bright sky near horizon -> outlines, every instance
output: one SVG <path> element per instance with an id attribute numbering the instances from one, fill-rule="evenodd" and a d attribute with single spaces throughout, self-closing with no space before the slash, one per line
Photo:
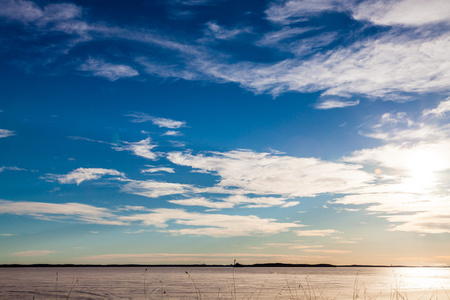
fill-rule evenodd
<path id="1" fill-rule="evenodd" d="M 361 264 L 450 265 L 450 36 L 450 1 L 444 0 L 200 0 L 104 1 L 0 0 L 0 263 L 141 263 L 145 264 L 176 263 L 249 263 L 268 262 Z"/>

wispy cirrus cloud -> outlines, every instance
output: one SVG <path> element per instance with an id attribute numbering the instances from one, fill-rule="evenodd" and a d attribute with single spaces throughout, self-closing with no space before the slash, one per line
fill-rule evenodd
<path id="1" fill-rule="evenodd" d="M 109 79 L 110 81 L 114 81 L 123 78 L 138 76 L 139 72 L 129 66 L 121 64 L 115 64 L 107 63 L 102 60 L 90 58 L 87 61 L 79 66 L 79 70 L 91 73 L 95 76 L 102 77 Z"/>
<path id="2" fill-rule="evenodd" d="M 450 34 L 445 34 L 431 37 L 388 34 L 355 43 L 348 47 L 317 54 L 306 60 L 298 59 L 287 59 L 270 65 L 245 62 L 240 62 L 233 64 L 205 63 L 201 70 L 210 76 L 227 81 L 239 83 L 243 87 L 258 93 L 280 94 L 289 91 L 296 91 L 304 93 L 322 91 L 322 95 L 348 97 L 354 95 L 362 95 L 373 98 L 382 97 L 386 99 L 404 101 L 405 97 L 402 93 L 425 93 L 431 91 L 447 91 L 450 80 L 450 68 L 447 63 L 446 45 L 450 45 Z M 420 85 L 413 84 L 419 82 L 423 83 Z"/>
<path id="3" fill-rule="evenodd" d="M 188 193 L 194 191 L 195 187 L 191 185 L 178 183 L 172 183 L 160 181 L 150 180 L 143 181 L 133 180 L 124 180 L 127 182 L 121 188 L 122 192 L 139 195 L 152 198 L 157 198 L 162 196 L 182 194 Z"/>
<path id="4" fill-rule="evenodd" d="M 102 144 L 106 144 L 112 146 L 112 149 L 118 151 L 131 151 L 134 155 L 146 158 L 152 160 L 156 160 L 159 156 L 159 154 L 151 151 L 158 146 L 156 144 L 152 144 L 152 141 L 150 137 L 147 137 L 146 139 L 136 142 L 119 141 L 115 143 L 108 142 L 100 140 L 96 140 L 82 137 L 70 136 L 69 138 L 73 140 L 77 140 L 93 142 Z"/>
<path id="5" fill-rule="evenodd" d="M 217 22 L 210 22 L 206 23 L 205 35 L 214 37 L 215 39 L 224 40 L 230 40 L 243 33 L 247 33 L 251 31 L 249 27 L 243 28 L 238 28 L 228 29 L 221 26 L 216 23 Z"/>
<path id="6" fill-rule="evenodd" d="M 18 257 L 38 257 L 45 256 L 50 254 L 57 253 L 57 251 L 45 250 L 30 250 L 28 251 L 15 252 L 10 255 L 12 255 Z"/>
<path id="7" fill-rule="evenodd" d="M 81 17 L 82 13 L 82 9 L 81 7 L 71 3 L 55 3 L 49 4 L 42 8 L 33 2 L 22 0 L 5 0 L 0 3 L 0 16 L 26 23 L 34 23 L 41 27 L 51 23 L 55 23 L 73 20 Z"/>
<path id="8" fill-rule="evenodd" d="M 305 230 L 297 231 L 295 232 L 297 236 L 304 237 L 321 237 L 328 236 L 333 234 L 340 233 L 340 232 L 334 229 L 327 229 L 323 230 Z"/>
<path id="9" fill-rule="evenodd" d="M 146 158 L 151 160 L 155 160 L 158 158 L 158 154 L 151 150 L 158 146 L 153 144 L 150 137 L 147 138 L 138 142 L 126 142 L 122 141 L 120 145 L 113 147 L 114 150 L 119 151 L 131 151 L 134 155 Z"/>
<path id="10" fill-rule="evenodd" d="M 354 42 L 345 47 L 332 47 L 321 51 L 336 39 L 336 33 L 322 31 L 316 35 L 297 41 L 286 41 L 303 30 L 295 27 L 284 29 L 267 36 L 266 45 L 278 43 L 274 47 L 294 53 L 296 57 L 284 56 L 275 61 L 261 63 L 248 61 L 228 52 L 193 41 L 187 41 L 181 37 L 156 30 L 125 28 L 110 25 L 106 22 L 91 23 L 81 20 L 79 6 L 73 6 L 67 14 L 55 13 L 46 24 L 53 24 L 51 28 L 37 28 L 44 35 L 50 31 L 63 32 L 71 41 L 67 47 L 99 39 L 113 43 L 118 40 L 142 43 L 153 49 L 161 49 L 173 52 L 170 59 L 161 63 L 157 57 L 152 61 L 140 58 L 149 56 L 144 53 L 133 58 L 123 57 L 124 64 L 112 64 L 100 59 L 94 59 L 95 53 L 78 68 L 94 76 L 100 76 L 112 80 L 143 75 L 130 66 L 138 63 L 147 70 L 146 76 L 182 78 L 186 80 L 203 80 L 217 82 L 233 82 L 256 93 L 266 93 L 277 95 L 290 91 L 305 93 L 320 91 L 323 95 L 330 95 L 346 97 L 361 96 L 399 101 L 403 101 L 414 94 L 449 91 L 450 73 L 446 51 L 450 44 L 450 35 L 444 30 L 438 30 L 433 36 L 421 31 L 407 30 L 403 31 L 387 30 Z M 359 20 L 366 20 L 365 15 L 371 15 L 374 8 L 383 5 L 394 11 L 402 11 L 402 7 L 414 2 L 416 8 L 405 9 L 406 19 L 388 17 L 406 25 L 411 20 L 428 19 L 417 24 L 433 24 L 443 19 L 448 5 L 439 0 L 432 0 L 428 8 L 414 0 L 406 0 L 389 3 L 382 1 L 361 2 L 330 0 L 313 1 L 309 0 L 274 1 L 266 11 L 267 18 L 278 24 L 292 24 L 310 16 L 329 11 L 344 13 Z M 5 1 L 5 17 L 23 22 L 38 21 L 50 5 L 40 8 L 31 1 Z M 217 36 L 231 38 L 234 29 L 225 30 L 211 20 L 210 27 L 215 28 Z M 438 10 L 440 4 L 443 8 L 434 17 L 424 14 L 416 19 L 417 12 Z M 373 24 L 390 22 L 373 19 Z M 167 124 L 162 120 L 155 120 L 155 124 Z M 68 49 L 58 54 L 64 56 Z M 253 46 L 255 41 L 248 41 Z M 387 15 L 383 12 L 377 15 Z"/>
<path id="11" fill-rule="evenodd" d="M 307 17 L 328 11 L 335 11 L 339 9 L 342 5 L 343 1 L 335 0 L 289 0 L 285 1 L 272 2 L 272 3 L 265 12 L 268 20 L 275 23 L 284 24 L 288 24 L 300 22 L 305 21 Z"/>
<path id="12" fill-rule="evenodd" d="M 175 235 L 204 235 L 218 237 L 240 236 L 261 235 L 270 235 L 288 231 L 292 228 L 304 226 L 296 223 L 284 223 L 278 222 L 274 219 L 263 219 L 252 215 L 246 216 L 215 214 L 207 214 L 192 212 L 188 212 L 184 210 L 176 209 L 161 209 L 152 209 L 150 213 L 136 215 L 123 217 L 120 219 L 126 222 L 141 222 L 145 225 L 150 225 L 162 228 L 168 228 L 167 222 L 173 220 L 177 225 L 195 227 L 193 228 L 167 229 L 163 230 Z"/>
<path id="13" fill-rule="evenodd" d="M 287 198 L 277 197 L 250 197 L 243 195 L 232 195 L 227 198 L 219 198 L 218 201 L 213 201 L 204 197 L 196 198 L 179 199 L 175 200 L 169 200 L 170 203 L 186 206 L 200 206 L 209 208 L 214 209 L 222 209 L 231 208 L 239 206 L 245 208 L 263 208 L 276 206 L 287 207 L 291 207 L 299 204 L 301 202 L 295 201 L 287 201 Z"/>
<path id="14" fill-rule="evenodd" d="M 276 206 L 287 207 L 297 206 L 300 202 L 296 201 L 289 201 L 289 198 L 281 197 L 250 197 L 243 195 L 233 195 L 223 200 L 234 205 L 235 206 L 240 206 L 248 208 L 254 208 L 271 207 Z"/>
<path id="15" fill-rule="evenodd" d="M 280 30 L 266 33 L 258 42 L 257 40 L 257 45 L 266 46 L 277 46 L 281 41 L 292 38 L 305 33 L 311 31 L 319 29 L 320 28 L 310 27 L 292 27 L 286 26 L 281 29 Z"/>
<path id="16" fill-rule="evenodd" d="M 184 206 L 198 206 L 205 207 L 213 209 L 219 209 L 232 208 L 235 204 L 223 201 L 213 201 L 204 197 L 199 197 L 201 198 L 190 198 L 186 199 L 170 200 L 168 202 Z"/>
<path id="17" fill-rule="evenodd" d="M 91 180 L 95 180 L 100 178 L 104 176 L 108 176 L 125 177 L 124 173 L 122 173 L 116 170 L 111 169 L 95 168 L 78 168 L 67 174 L 46 174 L 42 179 L 53 181 L 57 181 L 62 184 L 71 184 L 75 183 L 78 185 L 84 181 Z"/>
<path id="18" fill-rule="evenodd" d="M 163 208 L 149 209 L 138 207 L 136 211 L 143 211 L 137 214 L 134 209 L 110 209 L 77 203 L 68 203 L 58 204 L 38 202 L 20 202 L 0 200 L 0 213 L 27 216 L 38 219 L 54 221 L 75 221 L 83 223 L 107 225 L 116 225 L 127 226 L 133 223 L 137 223 L 142 226 L 153 226 L 159 231 L 163 231 L 175 235 L 202 235 L 219 237 L 263 235 L 271 235 L 288 231 L 293 228 L 304 227 L 296 222 L 284 223 L 271 218 L 261 218 L 251 215 L 246 216 L 190 212 L 180 209 L 167 209 Z"/>
<path id="19" fill-rule="evenodd" d="M 6 170 L 11 171 L 26 171 L 26 169 L 21 168 L 13 166 L 15 167 L 12 167 L 2 166 L 1 168 L 0 166 L 0 173 L 6 171 Z"/>
<path id="20" fill-rule="evenodd" d="M 0 213 L 5 214 L 9 214 L 25 216 L 29 216 L 37 219 L 55 221 L 75 221 L 83 223 L 110 225 L 125 225 L 126 223 L 117 219 L 115 215 L 109 209 L 78 203 L 65 203 L 61 204 L 38 202 L 14 201 L 0 200 Z"/>
<path id="21" fill-rule="evenodd" d="M 0 129 L 0 138 L 4 138 L 16 135 L 15 131 L 4 129 Z"/>
<path id="22" fill-rule="evenodd" d="M 130 114 L 129 114 L 125 116 L 131 117 L 134 119 L 130 122 L 137 123 L 151 122 L 155 125 L 162 128 L 177 129 L 186 126 L 186 122 L 182 121 L 178 121 L 167 118 L 160 118 L 151 116 L 143 113 L 138 112 Z"/>

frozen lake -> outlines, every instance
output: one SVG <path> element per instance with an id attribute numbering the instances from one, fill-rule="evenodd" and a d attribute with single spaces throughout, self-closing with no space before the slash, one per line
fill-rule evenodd
<path id="1" fill-rule="evenodd" d="M 275 267 L 244 268 L 216 267 L 62 267 L 60 268 L 0 268 L 0 299 L 179 299 L 387 299 L 450 299 L 450 268 L 376 268 L 372 267 L 358 268 L 351 267 L 323 268 Z"/>

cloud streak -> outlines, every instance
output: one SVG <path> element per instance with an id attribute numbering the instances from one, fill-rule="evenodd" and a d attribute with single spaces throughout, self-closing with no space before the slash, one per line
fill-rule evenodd
<path id="1" fill-rule="evenodd" d="M 125 177 L 124 174 L 116 170 L 111 169 L 95 168 L 79 168 L 65 175 L 52 174 L 48 174 L 41 178 L 51 181 L 57 181 L 62 184 L 71 184 L 75 183 L 78 185 L 84 181 L 100 179 L 101 177 L 106 176 Z"/>
<path id="2" fill-rule="evenodd" d="M 274 219 L 263 219 L 252 215 L 246 216 L 215 214 L 205 214 L 185 211 L 178 209 L 161 209 L 152 209 L 151 213 L 122 217 L 121 220 L 128 222 L 141 222 L 145 225 L 150 226 L 148 225 L 164 228 L 168 227 L 167 222 L 173 220 L 178 225 L 191 227 L 192 228 L 169 229 L 163 230 L 175 235 L 203 235 L 217 237 L 244 236 L 257 235 L 272 235 L 288 231 L 292 228 L 302 227 L 303 226 L 295 223 L 282 223 L 278 222 Z"/>
<path id="3" fill-rule="evenodd" d="M 127 226 L 134 222 L 142 226 L 151 226 L 174 235 L 201 235 L 217 237 L 272 235 L 288 231 L 293 228 L 304 227 L 296 222 L 284 223 L 271 218 L 261 218 L 251 215 L 246 216 L 238 215 L 213 214 L 190 212 L 180 209 L 167 209 L 163 208 L 151 209 L 140 207 L 123 210 L 114 210 L 77 203 L 70 203 L 58 204 L 38 202 L 19 202 L 0 200 L 0 213 L 27 216 L 42 220 L 57 221 L 75 221 L 83 223 L 106 225 L 116 225 Z M 128 213 L 135 210 L 144 212 L 142 213 Z"/>
<path id="4" fill-rule="evenodd" d="M 37 257 L 46 256 L 50 254 L 57 253 L 56 251 L 44 250 L 29 250 L 31 251 L 27 251 L 15 252 L 10 255 L 12 255 L 18 257 Z"/>
<path id="5" fill-rule="evenodd" d="M 67 203 L 61 204 L 38 202 L 33 202 L 0 200 L 0 214 L 9 214 L 25 216 L 29 216 L 37 219 L 53 221 L 69 221 L 71 220 L 83 223 L 109 225 L 125 225 L 125 222 L 116 219 L 113 213 L 107 209 L 79 203 Z"/>
<path id="6" fill-rule="evenodd" d="M 13 131 L 5 129 L 0 129 L 0 138 L 4 138 L 16 135 L 17 134 Z"/>
<path id="7" fill-rule="evenodd" d="M 139 75 L 138 71 L 137 71 L 129 66 L 120 64 L 115 64 L 107 63 L 101 60 L 90 58 L 87 61 L 79 66 L 79 70 L 91 73 L 95 76 L 107 78 L 108 80 L 113 81 L 117 80 L 121 78 L 134 77 Z"/>
<path id="8" fill-rule="evenodd" d="M 167 118 L 159 118 L 147 115 L 147 114 L 137 112 L 135 113 L 126 115 L 126 116 L 134 118 L 130 122 L 137 123 L 151 122 L 155 125 L 161 128 L 177 129 L 186 126 L 186 122 L 182 121 L 178 121 Z"/>

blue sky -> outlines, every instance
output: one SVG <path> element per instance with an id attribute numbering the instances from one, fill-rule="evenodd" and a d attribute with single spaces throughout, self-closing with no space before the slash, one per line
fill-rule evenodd
<path id="1" fill-rule="evenodd" d="M 230 263 L 235 259 L 243 263 L 267 262 L 449 265 L 450 173 L 450 54 L 450 2 L 442 0 L 421 1 L 409 0 L 346 0 L 224 1 L 198 0 L 136 1 L 131 4 L 120 1 L 48 1 L 0 0 L 0 263 Z"/>

